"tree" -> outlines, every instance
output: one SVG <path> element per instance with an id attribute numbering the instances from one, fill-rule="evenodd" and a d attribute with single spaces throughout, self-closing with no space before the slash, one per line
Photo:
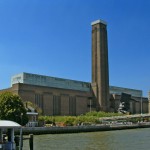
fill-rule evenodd
<path id="1" fill-rule="evenodd" d="M 22 125 L 25 125 L 28 121 L 28 117 L 26 113 L 26 110 L 21 99 L 18 95 L 13 94 L 10 92 L 5 92 L 0 94 L 0 119 L 3 120 L 9 120 L 14 121 Z"/>
<path id="2" fill-rule="evenodd" d="M 42 109 L 35 104 L 30 101 L 25 101 L 24 104 L 25 108 L 29 110 L 26 111 L 31 111 L 27 108 L 30 107 L 31 107 L 36 110 L 34 111 L 37 112 L 40 116 L 42 113 Z"/>

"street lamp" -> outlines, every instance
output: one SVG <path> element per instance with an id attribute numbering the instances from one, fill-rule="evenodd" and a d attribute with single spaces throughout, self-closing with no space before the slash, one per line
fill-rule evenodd
<path id="1" fill-rule="evenodd" d="M 87 98 L 89 99 L 90 105 L 89 103 L 90 109 L 90 113 L 92 109 L 92 97 Z"/>
<path id="2" fill-rule="evenodd" d="M 141 95 L 141 116 L 142 114 L 142 110 L 143 112 L 142 108 L 143 104 L 142 97 Z"/>
<path id="3" fill-rule="evenodd" d="M 91 98 L 90 100 L 90 113 L 91 111 Z"/>

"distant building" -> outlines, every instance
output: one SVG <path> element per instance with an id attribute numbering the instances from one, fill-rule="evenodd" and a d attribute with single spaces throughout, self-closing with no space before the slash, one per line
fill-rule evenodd
<path id="1" fill-rule="evenodd" d="M 109 86 L 109 76 L 108 55 L 107 32 L 107 22 L 100 20 L 92 22 L 92 83 L 86 82 L 66 79 L 41 75 L 26 73 L 21 73 L 16 75 L 11 78 L 11 87 L 7 89 L 1 90 L 0 92 L 9 91 L 19 95 L 24 101 L 30 101 L 40 107 L 43 111 L 43 115 L 80 115 L 90 111 L 106 111 L 117 112 L 119 107 L 120 103 L 121 102 L 125 101 L 129 112 L 133 114 L 140 113 L 149 113 L 149 103 L 148 98 L 142 97 L 142 91 L 140 90 L 119 87 L 113 86 Z M 122 97 L 122 93 L 126 93 L 128 96 Z"/>
<path id="2" fill-rule="evenodd" d="M 150 100 L 150 92 L 149 90 L 148 97 L 149 102 Z"/>
<path id="3" fill-rule="evenodd" d="M 118 87 L 114 86 L 110 86 L 110 94 L 114 94 L 121 95 L 122 93 L 126 93 L 136 97 L 142 97 L 142 90 L 131 89 L 127 88 Z"/>

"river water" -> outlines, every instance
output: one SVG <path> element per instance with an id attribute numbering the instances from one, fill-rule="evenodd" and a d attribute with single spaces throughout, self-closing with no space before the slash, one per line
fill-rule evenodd
<path id="1" fill-rule="evenodd" d="M 98 132 L 79 133 L 67 134 L 56 134 L 38 135 L 34 135 L 34 150 L 150 150 L 150 128 L 144 128 L 142 129 L 122 130 Z M 23 148 L 23 150 L 29 150 L 29 141 L 24 141 Z"/>

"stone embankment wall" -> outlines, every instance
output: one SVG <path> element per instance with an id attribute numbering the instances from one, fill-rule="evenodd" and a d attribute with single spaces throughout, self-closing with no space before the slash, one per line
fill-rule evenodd
<path id="1" fill-rule="evenodd" d="M 150 126 L 150 124 L 133 124 L 131 125 L 106 125 L 90 126 L 75 126 L 59 127 L 24 127 L 23 130 L 23 134 L 55 134 L 68 133 L 72 133 L 89 132 L 103 131 L 120 130 L 128 129 L 143 128 L 149 128 Z"/>

